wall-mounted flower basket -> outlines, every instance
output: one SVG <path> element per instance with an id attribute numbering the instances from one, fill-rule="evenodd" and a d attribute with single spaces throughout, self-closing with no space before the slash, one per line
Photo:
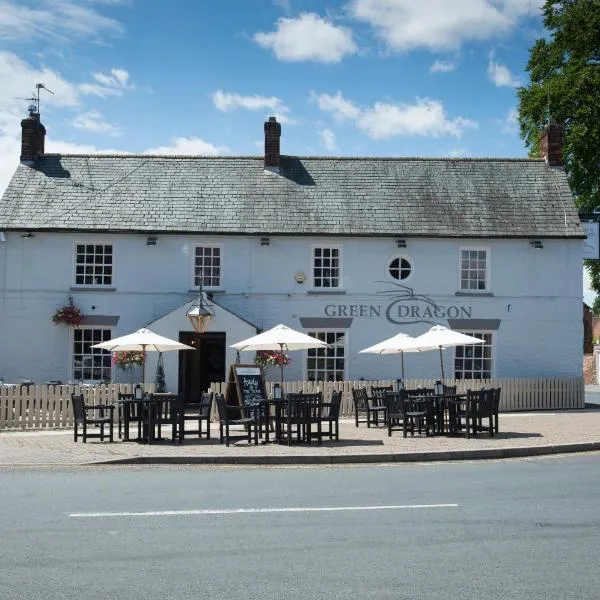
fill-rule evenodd
<path id="1" fill-rule="evenodd" d="M 262 367 L 273 366 L 282 366 L 290 364 L 291 360 L 289 355 L 275 351 L 263 351 L 256 351 L 255 364 Z"/>
<path id="2" fill-rule="evenodd" d="M 84 316 L 81 310 L 75 306 L 70 301 L 70 304 L 61 307 L 56 310 L 52 317 L 52 322 L 56 325 L 64 325 L 76 327 L 82 323 Z"/>
<path id="3" fill-rule="evenodd" d="M 142 365 L 144 360 L 144 353 L 140 351 L 119 351 L 113 353 L 112 360 L 113 365 L 123 370 L 129 370 L 134 368 L 134 367 Z"/>

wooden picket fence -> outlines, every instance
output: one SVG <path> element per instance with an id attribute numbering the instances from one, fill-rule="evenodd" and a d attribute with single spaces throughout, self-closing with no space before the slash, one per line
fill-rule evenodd
<path id="1" fill-rule="evenodd" d="M 87 404 L 116 404 L 119 393 L 132 393 L 132 384 L 101 384 L 93 386 L 52 385 L 34 386 L 0 386 L 0 430 L 32 430 L 73 427 L 71 393 L 82 393 Z M 475 390 L 485 387 L 501 387 L 500 408 L 501 412 L 544 410 L 577 409 L 584 408 L 585 400 L 583 377 L 557 378 L 522 379 L 458 380 L 444 380 L 445 385 L 456 385 L 460 394 L 468 389 Z M 284 392 L 313 392 L 320 391 L 328 398 L 335 389 L 342 391 L 341 417 L 353 417 L 352 387 L 395 385 L 395 380 L 361 380 L 336 382 L 284 382 Z M 435 379 L 414 379 L 405 381 L 406 388 L 434 387 Z M 227 383 L 211 384 L 211 391 L 225 394 Z M 267 392 L 272 393 L 274 382 L 268 381 Z M 152 392 L 155 385 L 148 384 L 145 391 Z"/>

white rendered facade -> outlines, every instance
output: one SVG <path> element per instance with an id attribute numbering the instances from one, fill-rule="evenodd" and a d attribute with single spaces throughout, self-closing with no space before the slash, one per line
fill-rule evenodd
<path id="1" fill-rule="evenodd" d="M 437 322 L 466 332 L 491 333 L 491 355 L 487 363 L 493 377 L 581 376 L 583 336 L 582 313 L 582 239 L 543 239 L 543 249 L 532 248 L 529 239 L 404 237 L 406 248 L 399 247 L 396 238 L 323 236 L 271 236 L 261 242 L 263 236 L 156 234 L 156 245 L 147 245 L 147 235 L 135 234 L 37 232 L 29 238 L 16 231 L 5 231 L 0 247 L 0 376 L 6 381 L 32 380 L 37 383 L 74 380 L 73 328 L 53 325 L 51 315 L 71 297 L 94 328 L 109 328 L 112 338 L 145 326 L 174 339 L 192 328 L 185 317 L 186 306 L 197 296 L 194 274 L 196 247 L 219 248 L 219 286 L 205 287 L 216 305 L 216 319 L 208 330 L 225 332 L 227 366 L 237 358 L 230 345 L 280 322 L 309 333 L 338 332 L 342 349 L 338 355 L 345 379 L 399 378 L 399 357 L 359 354 L 359 350 L 401 331 L 416 336 Z M 110 285 L 78 285 L 75 274 L 77 243 L 110 246 L 113 266 Z M 405 355 L 406 377 L 439 377 L 439 356 L 436 351 Z M 329 264 L 324 275 L 327 280 L 334 268 L 337 287 L 315 287 L 314 275 L 323 276 L 323 269 L 315 265 L 315 249 L 337 249 L 335 267 Z M 307 379 L 307 351 L 291 353 L 292 363 L 286 367 L 286 380 Z M 164 356 L 168 389 L 178 389 L 176 353 Z M 484 267 L 465 274 L 464 251 L 483 251 Z M 445 350 L 446 377 L 455 376 L 454 350 Z M 242 362 L 253 362 L 253 353 L 242 353 Z M 148 373 L 153 375 L 154 356 L 149 356 Z"/>

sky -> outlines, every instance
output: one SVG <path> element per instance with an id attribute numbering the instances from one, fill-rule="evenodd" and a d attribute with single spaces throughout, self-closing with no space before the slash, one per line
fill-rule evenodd
<path id="1" fill-rule="evenodd" d="M 47 130 L 46 152 L 75 153 L 131 153 L 221 155 L 260 155 L 263 151 L 263 121 L 274 115 L 282 123 L 281 153 L 294 155 L 482 157 L 525 157 L 528 153 L 518 133 L 516 88 L 527 83 L 526 64 L 533 41 L 545 35 L 540 10 L 544 0 L 52 0 L 0 0 L 0 196 L 19 162 L 20 124 L 39 82 L 48 88 L 40 90 L 40 115 Z M 586 290 L 585 301 L 592 302 L 594 295 Z"/>

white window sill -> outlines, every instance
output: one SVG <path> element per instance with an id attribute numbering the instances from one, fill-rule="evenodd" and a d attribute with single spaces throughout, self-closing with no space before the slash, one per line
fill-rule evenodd
<path id="1" fill-rule="evenodd" d="M 90 291 L 111 292 L 115 292 L 117 287 L 107 286 L 93 286 L 71 286 L 69 291 Z"/>
<path id="2" fill-rule="evenodd" d="M 465 291 L 467 290 L 463 291 L 459 291 L 455 292 L 455 296 L 467 296 L 472 297 L 477 296 L 488 297 L 492 297 L 495 295 L 491 292 L 487 291 L 479 291 L 473 290 Z"/>

